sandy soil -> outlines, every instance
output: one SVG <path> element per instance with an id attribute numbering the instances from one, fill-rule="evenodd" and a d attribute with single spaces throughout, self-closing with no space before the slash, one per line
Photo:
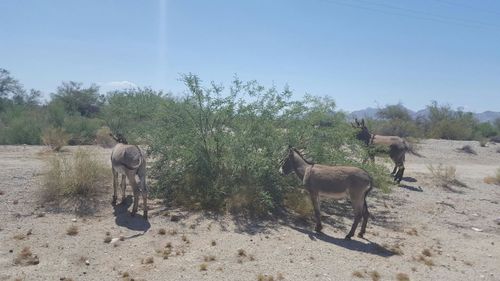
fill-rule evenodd
<path id="1" fill-rule="evenodd" d="M 39 203 L 40 178 L 46 156 L 43 147 L 29 146 L 0 146 L 0 270 L 0 280 L 100 280 L 234 280 L 259 280 L 259 274 L 279 280 L 397 280 L 397 274 L 406 274 L 410 280 L 500 280 L 500 227 L 495 220 L 499 218 L 500 186 L 486 184 L 482 180 L 487 176 L 493 176 L 500 165 L 499 144 L 480 148 L 478 143 L 437 140 L 426 140 L 421 143 L 419 152 L 426 157 L 407 156 L 405 181 L 401 187 L 394 186 L 392 193 L 386 195 L 375 192 L 367 201 L 373 217 L 368 224 L 366 239 L 355 238 L 351 241 L 342 240 L 352 223 L 351 210 L 347 204 L 326 201 L 322 203 L 322 210 L 329 216 L 324 219 L 324 234 L 314 234 L 312 220 L 302 223 L 286 218 L 258 222 L 226 216 L 215 217 L 173 209 L 167 209 L 157 202 L 152 202 L 149 222 L 139 216 L 133 218 L 125 211 L 129 204 L 112 208 L 110 195 L 97 202 L 98 212 L 90 216 L 80 217 L 70 213 L 49 211 Z M 456 166 L 458 179 L 467 185 L 448 189 L 436 185 L 427 166 L 440 164 Z M 39 260 L 37 265 L 16 265 L 14 261 L 24 247 L 29 247 Z M 477 151 L 477 155 L 466 154 L 455 150 L 468 143 Z M 100 153 L 104 161 L 108 161 L 110 150 L 90 147 Z M 107 231 L 113 239 L 123 236 L 124 241 L 104 243 Z M 78 235 L 68 236 L 65 231 L 72 226 L 78 226 Z M 172 252 L 166 260 L 161 256 L 169 242 Z M 166 230 L 165 236 L 159 233 L 160 228 Z M 172 222 L 172 217 L 180 219 Z"/>

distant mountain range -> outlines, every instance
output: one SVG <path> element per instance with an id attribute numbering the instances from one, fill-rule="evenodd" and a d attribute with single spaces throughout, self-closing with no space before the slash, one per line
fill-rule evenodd
<path id="1" fill-rule="evenodd" d="M 378 119 L 377 114 L 380 109 L 374 108 L 368 107 L 368 108 L 351 112 L 350 115 L 353 118 L 369 118 Z M 500 112 L 488 111 L 480 113 L 473 113 L 474 117 L 481 122 L 493 122 L 495 119 L 500 118 Z M 414 119 L 421 116 L 424 117 L 428 115 L 428 109 L 425 109 L 417 111 L 413 111 L 406 108 L 412 118 Z"/>

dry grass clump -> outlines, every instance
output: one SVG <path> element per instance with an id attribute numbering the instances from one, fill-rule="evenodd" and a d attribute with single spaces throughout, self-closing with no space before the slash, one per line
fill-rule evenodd
<path id="1" fill-rule="evenodd" d="M 214 240 L 211 241 L 211 246 L 216 246 L 216 241 Z"/>
<path id="2" fill-rule="evenodd" d="M 246 257 L 247 255 L 245 250 L 243 249 L 238 249 L 238 250 L 237 252 L 239 257 Z"/>
<path id="3" fill-rule="evenodd" d="M 41 136 L 42 139 L 42 143 L 48 146 L 54 151 L 60 151 L 63 146 L 67 144 L 69 139 L 70 139 L 70 135 L 63 130 L 65 129 L 60 128 L 56 128 L 50 127 L 45 129 L 44 129 Z"/>
<path id="4" fill-rule="evenodd" d="M 199 267 L 200 267 L 200 271 L 207 271 L 208 267 L 209 266 L 205 263 L 201 263 Z"/>
<path id="5" fill-rule="evenodd" d="M 66 230 L 66 234 L 70 236 L 75 236 L 77 235 L 79 231 L 77 226 L 73 225 L 71 226 Z"/>
<path id="6" fill-rule="evenodd" d="M 431 257 L 432 255 L 431 251 L 429 249 L 425 249 L 422 251 L 422 255 L 426 256 L 427 257 Z"/>
<path id="7" fill-rule="evenodd" d="M 177 230 L 175 229 L 171 229 L 170 231 L 169 229 L 169 234 L 173 236 L 178 234 Z"/>
<path id="8" fill-rule="evenodd" d="M 113 148 L 116 143 L 116 141 L 110 136 L 111 132 L 110 128 L 106 126 L 104 126 L 97 130 L 95 140 L 96 144 L 104 148 Z"/>
<path id="9" fill-rule="evenodd" d="M 43 175 L 42 184 L 42 200 L 46 202 L 54 202 L 60 204 L 65 199 L 69 199 L 74 201 L 77 211 L 84 211 L 88 212 L 94 199 L 104 191 L 110 180 L 109 169 L 90 152 L 79 148 L 73 155 L 68 157 L 62 156 L 55 156 L 48 159 L 47 172 Z"/>
<path id="10" fill-rule="evenodd" d="M 167 234 L 166 233 L 166 230 L 164 228 L 160 228 L 158 231 L 158 234 L 163 235 Z"/>
<path id="11" fill-rule="evenodd" d="M 396 275 L 396 279 L 399 281 L 408 281 L 410 280 L 408 275 L 404 273 L 399 273 Z"/>
<path id="12" fill-rule="evenodd" d="M 391 245 L 386 244 L 382 244 L 382 247 L 386 250 L 396 255 L 403 255 L 403 253 L 402 249 L 401 249 L 399 244 Z"/>
<path id="13" fill-rule="evenodd" d="M 187 236 L 183 234 L 181 238 L 183 242 L 186 242 L 184 243 L 189 244 L 190 242 L 190 241 L 187 237 Z"/>
<path id="14" fill-rule="evenodd" d="M 284 197 L 284 206 L 289 209 L 296 213 L 300 218 L 306 218 L 310 217 L 313 212 L 313 208 L 312 203 L 307 194 L 298 189 L 295 189 L 290 192 L 286 193 Z"/>
<path id="15" fill-rule="evenodd" d="M 500 185 L 500 169 L 498 169 L 495 176 L 491 176 L 484 178 L 484 182 L 488 184 L 493 184 Z"/>
<path id="16" fill-rule="evenodd" d="M 204 256 L 204 261 L 207 262 L 215 261 L 216 259 L 217 258 L 213 255 L 207 255 L 209 256 Z"/>
<path id="17" fill-rule="evenodd" d="M 26 235 L 24 234 L 17 234 L 13 236 L 13 239 L 18 240 L 22 240 L 26 239 Z"/>
<path id="18" fill-rule="evenodd" d="M 381 277 L 379 273 L 376 271 L 373 271 L 369 272 L 369 274 L 373 281 L 379 281 Z"/>
<path id="19" fill-rule="evenodd" d="M 364 278 L 364 276 L 362 272 L 358 271 L 354 271 L 352 274 L 352 276 L 359 278 Z"/>
<path id="20" fill-rule="evenodd" d="M 112 236 L 111 238 L 110 232 L 106 232 L 106 235 L 104 239 L 104 243 L 110 243 L 112 240 Z"/>
<path id="21" fill-rule="evenodd" d="M 284 280 L 284 276 L 280 273 L 278 273 L 276 279 L 275 279 L 273 275 L 265 275 L 261 273 L 259 275 L 258 273 L 257 280 L 260 281 L 269 281 L 280 280 Z"/>
<path id="22" fill-rule="evenodd" d="M 461 152 L 463 152 L 469 154 L 477 155 L 477 152 L 471 147 L 473 146 L 468 145 L 464 145 L 464 146 L 458 149 L 457 150 Z"/>
<path id="23" fill-rule="evenodd" d="M 407 229 L 406 233 L 411 236 L 418 236 L 418 232 L 416 228 L 412 228 L 408 230 Z"/>
<path id="24" fill-rule="evenodd" d="M 31 252 L 30 248 L 28 247 L 24 247 L 14 260 L 15 265 L 25 265 L 23 266 L 30 265 L 35 265 L 39 264 L 39 258 Z"/>
<path id="25" fill-rule="evenodd" d="M 148 257 L 142 260 L 142 264 L 153 264 L 154 262 L 154 258 L 152 257 Z"/>
<path id="26" fill-rule="evenodd" d="M 457 179 L 456 174 L 456 168 L 453 166 L 447 166 L 440 164 L 436 166 L 429 164 L 427 167 L 433 177 L 437 182 L 438 186 L 440 186 L 446 188 L 451 189 L 452 186 L 466 187 L 466 185 Z"/>
<path id="27" fill-rule="evenodd" d="M 165 250 L 164 248 L 162 252 L 161 250 L 161 255 L 163 259 L 168 259 L 168 258 L 171 254 L 172 253 L 172 249 L 170 248 L 165 248 Z"/>
<path id="28" fill-rule="evenodd" d="M 420 255 L 418 256 L 417 256 L 416 260 L 425 264 L 426 265 L 430 267 L 435 265 L 435 264 L 431 258 L 425 257 L 424 255 Z"/>

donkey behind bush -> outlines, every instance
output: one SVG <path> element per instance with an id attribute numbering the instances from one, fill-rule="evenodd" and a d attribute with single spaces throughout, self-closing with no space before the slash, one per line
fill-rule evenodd
<path id="1" fill-rule="evenodd" d="M 122 193 L 122 204 L 125 200 L 126 180 L 127 177 L 132 188 L 134 196 L 134 200 L 132 212 L 132 217 L 137 213 L 139 198 L 139 193 L 142 193 L 143 201 L 144 218 L 147 219 L 147 215 L 148 211 L 147 206 L 147 199 L 148 191 L 146 181 L 146 162 L 142 152 L 138 146 L 134 145 L 129 145 L 124 137 L 118 133 L 117 136 L 110 134 L 113 139 L 118 142 L 112 150 L 111 158 L 113 178 L 113 190 L 114 190 L 112 203 L 115 205 L 117 200 L 117 194 L 118 174 L 122 175 L 121 185 Z M 140 180 L 138 184 L 136 180 L 136 174 Z"/>

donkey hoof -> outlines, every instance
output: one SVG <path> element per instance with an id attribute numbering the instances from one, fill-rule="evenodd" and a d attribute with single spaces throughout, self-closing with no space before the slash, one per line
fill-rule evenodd
<path id="1" fill-rule="evenodd" d="M 363 238 L 364 234 L 365 233 L 358 233 L 358 235 L 357 235 L 359 238 Z"/>
<path id="2" fill-rule="evenodd" d="M 345 236 L 345 240 L 351 240 L 352 235 L 349 234 Z"/>
<path id="3" fill-rule="evenodd" d="M 322 226 L 320 225 L 321 226 L 317 226 L 316 225 L 315 230 L 317 233 L 322 233 Z"/>
<path id="4" fill-rule="evenodd" d="M 137 212 L 132 211 L 131 214 L 132 217 L 134 217 L 136 213 Z"/>
<path id="5" fill-rule="evenodd" d="M 114 196 L 111 203 L 113 204 L 111 205 L 116 205 L 117 198 Z"/>
<path id="6" fill-rule="evenodd" d="M 146 219 L 148 219 L 148 213 L 146 212 L 145 211 L 143 215 L 144 219 L 148 220 Z"/>

